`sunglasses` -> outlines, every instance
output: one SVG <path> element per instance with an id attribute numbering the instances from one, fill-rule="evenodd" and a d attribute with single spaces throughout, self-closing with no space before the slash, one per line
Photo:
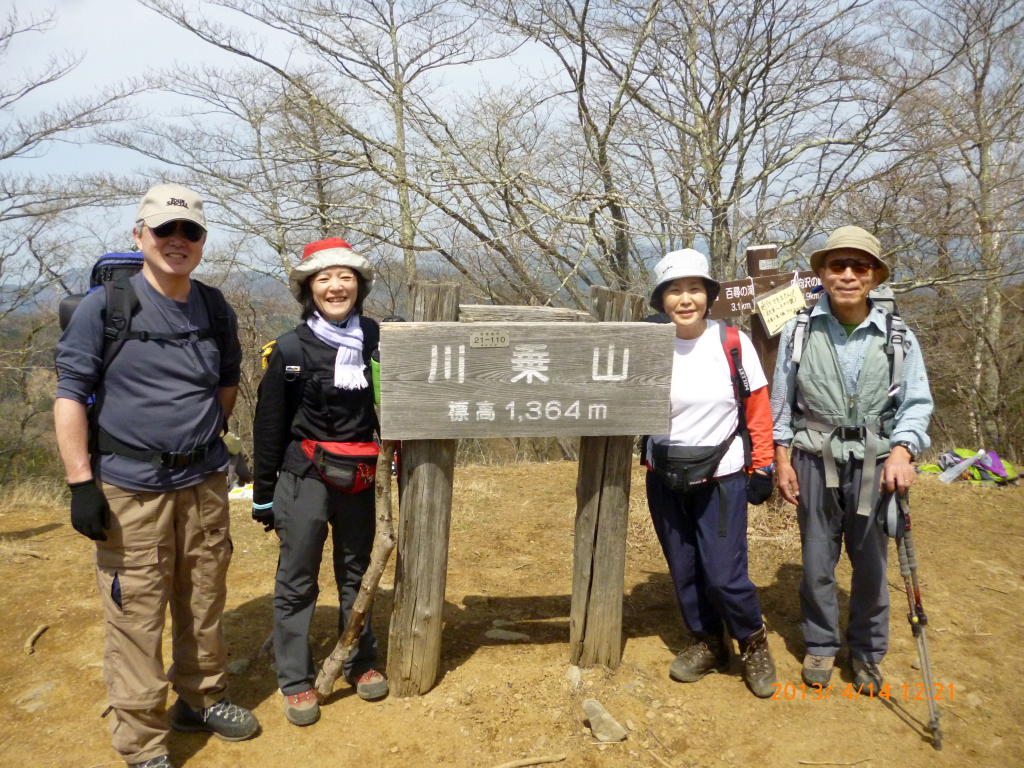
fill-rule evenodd
<path id="1" fill-rule="evenodd" d="M 843 274 L 848 268 L 852 270 L 854 275 L 863 276 L 869 273 L 874 269 L 873 265 L 858 259 L 838 259 L 830 262 L 826 265 L 831 273 L 838 275 Z"/>
<path id="2" fill-rule="evenodd" d="M 153 234 L 159 238 L 166 238 L 172 236 L 179 228 L 179 224 L 181 234 L 190 242 L 194 243 L 200 241 L 206 232 L 204 228 L 194 222 L 186 220 L 174 220 L 155 227 L 150 227 Z"/>

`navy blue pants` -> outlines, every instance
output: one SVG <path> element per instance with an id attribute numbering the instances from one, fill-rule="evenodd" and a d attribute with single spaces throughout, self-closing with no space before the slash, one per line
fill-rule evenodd
<path id="1" fill-rule="evenodd" d="M 654 527 L 666 558 L 686 626 L 692 632 L 721 634 L 723 624 L 733 638 L 743 641 L 762 627 L 763 621 L 755 587 L 748 574 L 746 478 L 742 472 L 720 478 L 707 488 L 684 495 L 671 490 L 650 470 L 646 481 L 648 501 Z M 720 536 L 720 495 L 723 488 L 726 496 L 726 535 Z"/>

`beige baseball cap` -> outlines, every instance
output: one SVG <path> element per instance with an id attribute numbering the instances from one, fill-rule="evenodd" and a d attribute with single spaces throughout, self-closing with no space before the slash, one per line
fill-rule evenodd
<path id="1" fill-rule="evenodd" d="M 206 229 L 206 225 L 202 199 L 193 191 L 181 185 L 175 184 L 160 184 L 150 188 L 140 201 L 135 220 L 137 224 L 144 224 L 150 228 L 157 227 L 170 221 L 181 220 L 191 221 Z"/>
<path id="2" fill-rule="evenodd" d="M 842 248 L 850 248 L 859 250 L 871 256 L 878 262 L 881 275 L 879 285 L 889 279 L 890 273 L 888 265 L 880 258 L 881 248 L 879 239 L 862 228 L 855 226 L 843 226 L 831 233 L 824 247 L 812 253 L 810 259 L 810 267 L 815 273 L 823 266 L 825 258 L 830 251 Z"/>

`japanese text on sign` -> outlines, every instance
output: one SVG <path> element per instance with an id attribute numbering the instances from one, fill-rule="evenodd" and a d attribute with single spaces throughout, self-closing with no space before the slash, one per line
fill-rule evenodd
<path id="1" fill-rule="evenodd" d="M 466 323 L 386 324 L 381 328 L 381 434 L 388 439 L 439 439 L 459 437 L 660 434 L 667 429 L 675 328 L 645 323 L 608 323 L 594 324 L 509 322 L 505 323 Z"/>
<path id="2" fill-rule="evenodd" d="M 799 286 L 792 284 L 757 298 L 755 302 L 768 336 L 774 336 L 781 332 L 786 323 L 791 319 L 796 316 L 798 312 L 806 306 L 803 292 Z"/>

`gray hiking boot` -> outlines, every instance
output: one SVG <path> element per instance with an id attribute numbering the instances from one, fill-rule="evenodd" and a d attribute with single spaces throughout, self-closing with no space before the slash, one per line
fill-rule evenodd
<path id="1" fill-rule="evenodd" d="M 129 764 L 129 768 L 174 768 L 173 763 L 171 763 L 169 756 L 165 754 L 144 761 L 139 763 Z"/>
<path id="2" fill-rule="evenodd" d="M 240 706 L 232 704 L 226 697 L 207 708 L 193 709 L 180 697 L 172 708 L 170 715 L 170 723 L 174 730 L 184 732 L 209 732 L 226 741 L 242 741 L 255 735 L 259 729 L 259 724 L 252 712 Z"/>
<path id="3" fill-rule="evenodd" d="M 671 679 L 681 682 L 696 682 L 711 672 L 723 672 L 728 666 L 730 655 L 729 648 L 720 634 L 695 633 L 693 642 L 677 656 L 670 666 L 669 674 Z"/>
<path id="4" fill-rule="evenodd" d="M 759 698 L 767 698 L 772 695 L 777 680 L 775 667 L 767 640 L 766 628 L 763 624 L 760 629 L 752 635 L 739 643 L 743 661 L 743 677 L 749 689 Z"/>
<path id="5" fill-rule="evenodd" d="M 804 657 L 801 675 L 804 683 L 811 686 L 819 686 L 824 687 L 828 685 L 834 665 L 835 660 L 833 656 L 826 656 L 816 655 L 808 653 Z"/>
<path id="6" fill-rule="evenodd" d="M 878 695 L 882 688 L 884 681 L 878 663 L 856 659 L 852 659 L 852 664 L 854 675 L 854 680 L 853 685 L 863 692 L 868 693 L 866 689 L 870 687 L 870 695 Z"/>

